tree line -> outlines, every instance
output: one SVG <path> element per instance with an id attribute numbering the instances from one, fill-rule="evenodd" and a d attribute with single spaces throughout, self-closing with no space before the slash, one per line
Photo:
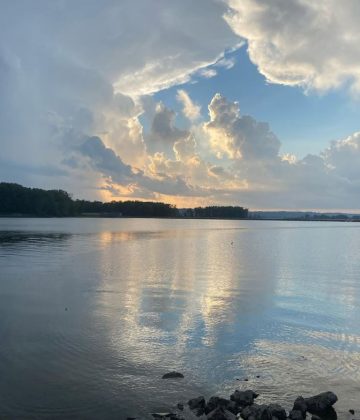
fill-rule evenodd
<path id="1" fill-rule="evenodd" d="M 35 188 L 24 187 L 18 184 L 1 182 L 0 185 L 0 216 L 26 216 L 49 217 L 91 216 L 114 217 L 186 217 L 209 218 L 247 218 L 248 211 L 242 207 L 235 207 L 229 206 L 223 207 L 219 206 L 203 207 L 198 207 L 194 209 L 178 209 L 174 206 L 166 203 L 158 202 L 126 201 L 113 201 L 109 202 L 78 200 L 74 200 L 66 191 L 60 190 L 46 190 Z"/>
<path id="2" fill-rule="evenodd" d="M 248 218 L 248 209 L 238 206 L 208 206 L 206 207 L 198 207 L 194 208 L 180 209 L 179 212 L 182 217 L 191 218 L 215 218 L 238 219 L 243 219 Z"/>
<path id="3" fill-rule="evenodd" d="M 231 219 L 246 218 L 248 217 L 248 210 L 242 207 L 236 206 L 210 206 L 206 207 L 198 207 L 194 209 L 194 217 L 203 218 L 227 218 Z"/>

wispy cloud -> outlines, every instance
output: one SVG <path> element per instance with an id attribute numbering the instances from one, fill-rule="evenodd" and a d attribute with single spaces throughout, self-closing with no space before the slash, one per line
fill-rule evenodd
<path id="1" fill-rule="evenodd" d="M 201 106 L 193 102 L 189 95 L 185 90 L 181 89 L 180 88 L 177 92 L 177 100 L 182 104 L 183 108 L 183 112 L 186 117 L 191 121 L 195 121 L 196 120 L 200 117 L 201 113 Z"/>

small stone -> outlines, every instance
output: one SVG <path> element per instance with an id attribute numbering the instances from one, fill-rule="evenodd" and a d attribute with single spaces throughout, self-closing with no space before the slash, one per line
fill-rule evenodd
<path id="1" fill-rule="evenodd" d="M 205 415 L 205 411 L 204 408 L 200 408 L 193 410 L 193 411 L 197 417 L 199 417 L 203 415 L 204 413 Z"/>
<path id="2" fill-rule="evenodd" d="M 174 413 L 169 412 L 165 412 L 163 413 L 152 413 L 152 416 L 157 419 L 178 420 L 181 420 L 181 417 L 179 417 Z"/>
<path id="3" fill-rule="evenodd" d="M 262 405 L 259 411 L 258 416 L 259 420 L 272 420 L 273 418 L 273 417 L 270 410 L 269 410 L 268 406 L 264 405 L 263 407 Z"/>
<path id="4" fill-rule="evenodd" d="M 289 418 L 292 420 L 304 420 L 305 416 L 304 418 L 302 411 L 293 409 L 294 410 L 291 410 L 289 414 Z"/>
<path id="5" fill-rule="evenodd" d="M 207 419 L 216 420 L 226 420 L 225 414 L 222 408 L 220 407 L 218 407 L 213 410 L 207 415 Z"/>
<path id="6" fill-rule="evenodd" d="M 350 414 L 354 415 L 355 413 L 356 412 L 352 409 L 350 409 L 349 412 Z"/>
<path id="7" fill-rule="evenodd" d="M 207 414 L 211 412 L 215 409 L 219 407 L 223 408 L 229 411 L 233 414 L 237 414 L 240 410 L 238 406 L 235 401 L 231 401 L 227 399 L 216 396 L 212 396 L 206 405 L 205 410 L 205 414 Z"/>
<path id="8" fill-rule="evenodd" d="M 229 401 L 223 398 L 216 396 L 212 396 L 207 403 L 205 407 L 205 414 L 207 414 L 219 407 L 226 407 Z"/>
<path id="9" fill-rule="evenodd" d="M 184 409 L 184 405 L 182 403 L 178 403 L 177 406 L 178 409 L 182 411 Z"/>
<path id="10" fill-rule="evenodd" d="M 337 420 L 337 414 L 333 407 L 330 407 L 329 409 L 322 413 L 317 415 L 318 414 L 312 414 L 311 419 L 312 420 Z"/>
<path id="11" fill-rule="evenodd" d="M 263 406 L 261 406 L 257 404 L 253 404 L 245 407 L 241 412 L 241 417 L 245 420 L 257 420 L 262 412 Z"/>
<path id="12" fill-rule="evenodd" d="M 231 400 L 236 402 L 239 405 L 243 407 L 254 404 L 254 399 L 258 397 L 258 394 L 251 390 L 242 391 L 236 390 L 230 397 Z"/>
<path id="13" fill-rule="evenodd" d="M 194 410 L 205 409 L 205 403 L 206 405 L 205 399 L 203 396 L 199 396 L 199 397 L 191 399 L 188 401 L 188 405 L 191 410 Z"/>
<path id="14" fill-rule="evenodd" d="M 162 377 L 162 379 L 166 379 L 179 378 L 184 378 L 184 375 L 178 372 L 174 371 L 166 373 Z"/>
<path id="15" fill-rule="evenodd" d="M 217 407 L 207 415 L 207 419 L 210 420 L 236 420 L 236 416 L 227 410 L 222 407 Z"/>
<path id="16" fill-rule="evenodd" d="M 226 407 L 227 410 L 236 415 L 240 412 L 242 408 L 234 401 L 229 401 L 228 405 Z"/>
<path id="17" fill-rule="evenodd" d="M 272 416 L 272 417 L 276 417 L 279 420 L 286 420 L 287 416 L 285 409 L 278 404 L 270 404 L 268 407 L 269 410 Z"/>

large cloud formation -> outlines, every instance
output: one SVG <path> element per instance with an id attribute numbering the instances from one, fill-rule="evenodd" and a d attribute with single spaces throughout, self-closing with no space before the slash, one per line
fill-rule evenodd
<path id="1" fill-rule="evenodd" d="M 259 122 L 249 116 L 244 116 L 240 114 L 239 103 L 229 101 L 219 94 L 215 94 L 209 105 L 209 120 L 193 127 L 193 131 L 182 131 L 172 126 L 174 133 L 182 132 L 171 143 L 171 151 L 148 152 L 148 159 L 140 172 L 126 164 L 97 137 L 87 138 L 78 150 L 80 157 L 86 157 L 89 164 L 101 173 L 108 189 L 117 188 L 117 195 L 158 198 L 171 200 L 176 197 L 175 201 L 186 204 L 197 203 L 245 203 L 257 208 L 269 207 L 294 209 L 303 208 L 313 208 L 315 203 L 318 208 L 357 208 L 360 189 L 360 133 L 356 133 L 343 140 L 334 141 L 319 155 L 308 155 L 301 159 L 288 155 L 281 155 L 281 142 L 270 129 L 268 124 Z M 207 160 L 199 154 L 196 135 L 209 143 Z M 153 118 L 159 125 L 158 130 L 168 129 L 169 119 L 157 120 L 157 113 Z M 160 111 L 166 115 L 173 115 L 164 105 L 160 103 Z"/>
<path id="2" fill-rule="evenodd" d="M 223 97 L 216 93 L 209 106 L 210 121 L 206 125 L 206 129 L 210 136 L 212 147 L 217 151 L 220 157 L 224 152 L 230 157 L 235 158 L 239 158 L 243 157 L 248 160 L 269 159 L 277 156 L 279 152 L 280 142 L 270 130 L 267 123 L 260 123 L 249 116 L 240 116 L 240 111 L 237 103 L 230 103 Z"/>
<path id="3" fill-rule="evenodd" d="M 209 105 L 210 121 L 204 124 L 204 131 L 209 134 L 210 144 L 214 153 L 219 157 L 219 151 L 224 152 L 230 161 L 230 171 L 245 183 L 245 187 L 238 187 L 235 192 L 229 193 L 233 199 L 244 200 L 259 208 L 268 206 L 272 203 L 273 208 L 314 208 L 314 204 L 319 208 L 357 208 L 360 189 L 360 134 L 356 133 L 343 140 L 334 141 L 319 155 L 308 155 L 298 161 L 295 156 L 281 155 L 280 140 L 271 131 L 268 124 L 256 122 L 252 117 L 240 115 L 239 105 L 228 101 L 220 95 L 216 94 Z"/>
<path id="4" fill-rule="evenodd" d="M 127 163 L 138 167 L 144 165 L 146 154 L 141 125 L 138 118 L 141 112 L 138 97 L 191 79 L 191 75 L 222 58 L 225 49 L 236 46 L 240 41 L 222 17 L 226 10 L 226 4 L 215 0 L 185 0 L 170 2 L 164 0 L 124 0 L 120 2 L 116 0 L 40 0 L 34 1 L 17 0 L 2 2 L 0 18 L 0 102 L 1 158 L 12 166 L 35 167 L 46 164 L 61 165 L 61 154 L 71 154 L 70 148 L 77 145 L 83 135 L 97 135 Z M 77 195 L 94 183 L 94 192 L 101 184 L 96 178 L 78 177 L 77 186 L 69 179 L 62 179 L 54 186 L 55 178 L 47 181 L 33 173 L 29 177 L 19 176 L 16 181 L 47 187 L 56 186 L 72 189 Z M 11 180 L 10 172 L 0 168 L 1 178 Z M 66 162 L 73 161 L 73 156 L 65 156 Z M 208 27 L 212 28 L 210 38 Z"/>
<path id="5" fill-rule="evenodd" d="M 360 4 L 358 0 L 316 0 L 228 0 L 231 9 L 225 17 L 234 31 L 248 41 L 248 50 L 251 60 L 258 66 L 259 70 L 270 82 L 291 85 L 297 85 L 320 90 L 325 90 L 338 87 L 347 82 L 356 93 L 360 93 L 360 32 L 358 28 L 358 24 L 360 17 Z"/>
<path id="6" fill-rule="evenodd" d="M 52 0 L 15 0 L 3 2 L 0 17 L 0 128 L 0 179 L 43 187 L 67 189 L 76 196 L 105 199 L 127 197 L 164 200 L 183 205 L 218 203 L 240 204 L 260 208 L 355 208 L 360 187 L 360 134 L 356 133 L 332 143 L 319 155 L 309 155 L 302 159 L 281 153 L 281 143 L 268 124 L 242 114 L 239 105 L 216 93 L 208 105 L 209 118 L 201 117 L 201 107 L 191 97 L 184 86 L 177 91 L 176 99 L 181 105 L 186 128 L 178 126 L 175 111 L 150 96 L 159 90 L 190 81 L 193 76 L 212 77 L 221 68 L 230 69 L 234 62 L 224 57 L 224 52 L 247 43 L 250 57 L 270 82 L 323 90 L 348 84 L 355 93 L 360 89 L 359 32 L 357 28 L 360 9 L 358 1 L 344 0 L 341 6 L 334 0 L 272 0 L 265 2 L 258 0 L 137 0 L 136 5 L 133 0 Z"/>

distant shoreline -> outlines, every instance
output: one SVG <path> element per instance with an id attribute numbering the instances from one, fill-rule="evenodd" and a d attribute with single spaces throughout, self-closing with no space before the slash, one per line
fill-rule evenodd
<path id="1" fill-rule="evenodd" d="M 143 201 L 133 200 L 104 202 L 73 199 L 70 194 L 62 190 L 47 190 L 24 187 L 19 184 L 0 182 L 0 217 L 17 218 L 63 218 L 67 217 L 84 218 L 145 218 L 164 219 L 229 220 L 308 221 L 332 221 L 336 222 L 355 221 L 360 221 L 360 214 L 358 209 L 351 213 L 347 212 L 326 212 L 297 210 L 256 210 L 252 211 L 247 208 L 237 205 L 209 205 L 205 207 L 179 208 L 172 204 L 155 201 Z"/>
<path id="2" fill-rule="evenodd" d="M 153 219 L 176 220 L 226 220 L 237 221 L 235 220 L 244 221 L 283 221 L 316 222 L 360 222 L 360 219 L 349 219 L 343 218 L 335 219 L 331 218 L 327 219 L 321 218 L 313 218 L 309 219 L 301 218 L 285 218 L 281 219 L 277 218 L 232 218 L 210 217 L 187 217 L 185 216 L 181 217 L 177 216 L 159 217 L 135 216 L 124 216 L 102 215 L 86 215 L 64 216 L 45 216 L 14 214 L 0 214 L 0 219 L 2 218 L 23 219 L 27 218 L 42 219 L 67 219 L 71 218 L 80 219 L 93 219 L 91 218 L 100 219 Z"/>

